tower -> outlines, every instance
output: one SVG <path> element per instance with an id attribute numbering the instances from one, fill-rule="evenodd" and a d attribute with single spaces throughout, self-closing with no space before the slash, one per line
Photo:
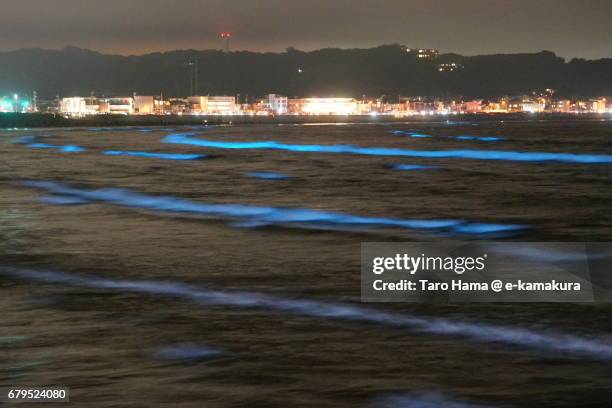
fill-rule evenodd
<path id="1" fill-rule="evenodd" d="M 229 52 L 230 50 L 230 45 L 231 33 L 229 32 L 221 32 L 220 34 L 220 38 L 223 40 L 224 44 L 224 49 L 223 47 L 224 52 Z"/>

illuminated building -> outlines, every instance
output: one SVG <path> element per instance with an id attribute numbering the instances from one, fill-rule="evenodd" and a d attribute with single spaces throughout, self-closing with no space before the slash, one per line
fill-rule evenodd
<path id="1" fill-rule="evenodd" d="M 178 115 L 182 115 L 190 111 L 189 106 L 190 106 L 188 100 L 183 99 L 179 98 L 171 98 L 166 102 L 165 109 L 165 113 L 170 114 Z"/>
<path id="2" fill-rule="evenodd" d="M 407 100 L 408 109 L 411 114 L 435 114 L 438 110 L 438 102 L 420 97 L 415 97 L 417 98 L 412 98 Z"/>
<path id="3" fill-rule="evenodd" d="M 357 101 L 352 98 L 306 98 L 302 100 L 301 113 L 308 115 L 349 115 L 356 114 L 358 111 Z"/>
<path id="4" fill-rule="evenodd" d="M 266 108 L 277 114 L 284 114 L 288 113 L 288 97 L 282 96 L 275 94 L 269 94 L 266 99 L 265 104 Z"/>
<path id="5" fill-rule="evenodd" d="M 533 100 L 527 99 L 528 100 L 523 100 L 520 105 L 520 110 L 524 112 L 534 113 L 539 112 L 541 112 L 545 111 L 545 107 L 546 107 L 545 101 L 539 98 L 537 100 Z"/>
<path id="6" fill-rule="evenodd" d="M 7 96 L 0 98 L 0 112 L 11 113 L 27 113 L 35 111 L 35 106 L 30 100 L 26 98 L 22 98 L 18 93 L 13 95 Z"/>
<path id="7" fill-rule="evenodd" d="M 148 115 L 156 113 L 156 108 L 155 97 L 151 96 L 146 96 L 134 95 L 133 101 L 134 107 L 134 113 L 142 115 Z"/>
<path id="8" fill-rule="evenodd" d="M 457 71 L 464 68 L 463 65 L 457 63 L 451 62 L 453 63 L 446 63 L 438 64 L 438 71 L 441 72 L 452 72 Z"/>
<path id="9" fill-rule="evenodd" d="M 131 97 L 119 97 L 117 98 L 110 98 L 106 100 L 108 107 L 108 113 L 113 114 L 125 115 L 129 115 L 134 113 L 134 99 Z"/>
<path id="10" fill-rule="evenodd" d="M 238 108 L 236 104 L 236 98 L 233 96 L 208 96 L 208 105 L 207 114 L 218 114 L 225 115 L 234 114 L 238 112 Z"/>
<path id="11" fill-rule="evenodd" d="M 100 104 L 96 98 L 92 97 L 70 97 L 64 98 L 60 101 L 60 113 L 66 116 L 83 117 L 81 116 L 94 115 L 101 113 Z"/>
<path id="12" fill-rule="evenodd" d="M 408 53 L 415 56 L 417 58 L 423 60 L 432 60 L 438 57 L 440 52 L 436 49 L 415 49 L 407 48 L 406 51 Z"/>
<path id="13" fill-rule="evenodd" d="M 553 112 L 568 113 L 571 111 L 571 101 L 569 100 L 559 100 L 557 101 L 553 101 L 551 104 L 551 109 Z"/>
<path id="14" fill-rule="evenodd" d="M 591 103 L 590 110 L 593 112 L 602 113 L 607 111 L 607 107 L 606 98 L 598 98 L 600 99 L 595 99 L 590 101 Z"/>
<path id="15" fill-rule="evenodd" d="M 216 115 L 229 115 L 239 113 L 240 109 L 236 102 L 236 98 L 233 96 L 192 96 L 187 99 L 191 112 L 199 114 Z"/>
<path id="16" fill-rule="evenodd" d="M 211 114 L 228 115 L 237 113 L 238 109 L 237 110 L 236 99 L 234 96 L 209 96 L 207 102 L 207 106 L 206 113 Z"/>
<path id="17" fill-rule="evenodd" d="M 377 107 L 373 101 L 367 101 L 363 100 L 358 102 L 357 107 L 358 114 L 365 115 L 375 113 L 379 113 L 379 111 Z"/>
<path id="18" fill-rule="evenodd" d="M 14 108 L 15 106 L 14 101 L 12 98 L 4 97 L 0 99 L 0 112 L 4 113 L 11 112 L 15 112 Z"/>
<path id="19" fill-rule="evenodd" d="M 483 109 L 482 100 L 474 100 L 472 101 L 468 101 L 464 103 L 463 110 L 466 113 L 479 113 L 483 111 Z"/>
<path id="20" fill-rule="evenodd" d="M 191 96 L 187 98 L 189 106 L 190 112 L 200 114 L 206 113 L 208 106 L 208 96 Z"/>

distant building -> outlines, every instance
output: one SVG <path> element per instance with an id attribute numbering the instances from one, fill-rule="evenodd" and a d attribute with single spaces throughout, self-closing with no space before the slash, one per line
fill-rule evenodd
<path id="1" fill-rule="evenodd" d="M 482 100 L 474 100 L 472 101 L 468 101 L 464 103 L 463 110 L 466 113 L 479 113 L 483 111 L 483 105 Z"/>
<path id="2" fill-rule="evenodd" d="M 415 49 L 407 48 L 406 51 L 409 54 L 414 56 L 419 59 L 424 60 L 431 60 L 436 59 L 439 55 L 439 51 L 436 49 Z"/>
<path id="3" fill-rule="evenodd" d="M 451 63 L 444 63 L 438 64 L 438 71 L 441 72 L 454 72 L 464 68 L 463 65 L 453 62 Z"/>
<path id="4" fill-rule="evenodd" d="M 0 112 L 5 113 L 9 113 L 18 112 L 18 105 L 13 97 L 4 97 L 0 98 Z"/>
<path id="5" fill-rule="evenodd" d="M 239 109 L 234 96 L 192 96 L 188 98 L 188 103 L 191 111 L 195 113 L 213 115 L 229 115 L 237 113 Z"/>
<path id="6" fill-rule="evenodd" d="M 264 103 L 267 109 L 277 114 L 284 114 L 288 113 L 288 97 L 282 96 L 275 94 L 269 94 L 266 99 Z"/>
<path id="7" fill-rule="evenodd" d="M 570 100 L 556 100 L 558 101 L 553 101 L 551 104 L 551 110 L 554 112 L 567 113 L 571 112 L 571 109 L 572 105 Z"/>
<path id="8" fill-rule="evenodd" d="M 165 109 L 166 113 L 177 115 L 182 115 L 186 113 L 189 113 L 190 109 L 190 105 L 189 98 L 187 100 L 179 98 L 173 98 L 166 101 Z"/>
<path id="9" fill-rule="evenodd" d="M 60 113 L 66 116 L 83 117 L 81 116 L 95 115 L 100 113 L 100 104 L 96 97 L 69 97 L 67 98 L 63 98 L 60 102 Z"/>
<path id="10" fill-rule="evenodd" d="M 591 107 L 590 105 L 590 110 L 594 112 L 603 113 L 607 111 L 607 103 L 606 98 L 597 98 L 599 99 L 594 99 L 590 101 Z"/>
<path id="11" fill-rule="evenodd" d="M 40 100 L 40 98 L 37 102 L 37 111 L 41 113 L 51 114 L 55 114 L 60 113 L 60 107 L 61 101 L 56 100 L 58 99 L 52 100 Z"/>
<path id="12" fill-rule="evenodd" d="M 522 111 L 532 113 L 541 112 L 545 111 L 546 105 L 545 101 L 539 98 L 534 100 L 529 99 L 523 100 L 520 105 Z"/>
<path id="13" fill-rule="evenodd" d="M 207 108 L 208 104 L 208 96 L 191 96 L 187 98 L 187 99 L 191 113 L 200 114 L 206 113 Z"/>
<path id="14" fill-rule="evenodd" d="M 133 102 L 134 105 L 133 108 L 135 114 L 144 115 L 150 115 L 156 113 L 156 104 L 155 97 L 151 96 L 146 96 L 134 95 Z"/>
<path id="15" fill-rule="evenodd" d="M 229 115 L 237 113 L 238 108 L 236 104 L 236 98 L 233 96 L 209 96 L 207 103 L 208 103 L 206 113 L 210 114 Z"/>
<path id="16" fill-rule="evenodd" d="M 426 98 L 417 97 L 407 99 L 407 108 L 411 113 L 418 114 L 432 114 L 438 112 L 439 105 L 437 101 L 431 100 Z"/>
<path id="17" fill-rule="evenodd" d="M 501 100 L 495 101 L 489 101 L 487 105 L 484 107 L 484 111 L 490 113 L 504 113 L 509 111 L 509 103 L 508 99 L 504 98 L 499 99 Z"/>
<path id="18" fill-rule="evenodd" d="M 108 98 L 106 101 L 108 108 L 108 114 L 125 115 L 130 115 L 134 113 L 134 99 L 131 97 L 119 97 L 117 98 Z"/>

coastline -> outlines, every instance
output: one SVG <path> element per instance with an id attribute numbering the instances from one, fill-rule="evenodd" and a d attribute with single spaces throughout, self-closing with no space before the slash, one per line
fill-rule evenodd
<path id="1" fill-rule="evenodd" d="M 612 115 L 605 113 L 569 114 L 557 113 L 503 113 L 481 114 L 439 115 L 419 115 L 402 117 L 361 115 L 357 116 L 330 115 L 310 116 L 283 115 L 273 116 L 260 116 L 234 115 L 230 116 L 160 115 L 99 115 L 80 118 L 66 118 L 60 115 L 50 114 L 36 114 L 0 113 L 0 129 L 23 128 L 63 128 L 74 127 L 173 126 L 191 125 L 270 124 L 333 124 L 354 123 L 358 124 L 413 123 L 440 123 L 472 121 L 476 122 L 499 121 L 528 121 L 540 120 L 565 121 L 612 120 Z"/>

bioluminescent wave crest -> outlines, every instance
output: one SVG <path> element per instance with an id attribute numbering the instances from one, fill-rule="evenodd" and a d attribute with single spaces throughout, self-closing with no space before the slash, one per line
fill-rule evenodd
<path id="1" fill-rule="evenodd" d="M 448 138 L 465 141 L 472 141 L 495 142 L 505 140 L 501 137 L 483 136 L 471 136 L 463 135 L 461 136 L 445 136 Z M 415 138 L 431 138 L 431 135 L 423 134 L 411 131 L 396 130 L 391 132 L 392 134 L 397 135 L 404 135 L 409 136 Z"/>
<path id="2" fill-rule="evenodd" d="M 612 164 L 612 155 L 580 153 L 523 152 L 519 151 L 477 150 L 416 150 L 381 147 L 362 147 L 350 145 L 313 145 L 287 144 L 274 141 L 252 141 L 246 142 L 218 141 L 202 139 L 196 139 L 184 134 L 170 134 L 162 140 L 167 143 L 188 145 L 221 149 L 245 149 L 278 150 L 307 153 L 325 153 L 348 154 L 375 156 L 417 157 L 424 158 L 441 158 L 532 162 L 558 162 L 588 164 Z"/>
<path id="3" fill-rule="evenodd" d="M 111 188 L 92 190 L 74 188 L 60 183 L 48 181 L 29 181 L 22 183 L 28 187 L 41 189 L 57 196 L 64 196 L 97 202 L 104 202 L 121 206 L 176 213 L 182 213 L 232 219 L 238 221 L 243 225 L 254 225 L 258 226 L 273 225 L 327 229 L 331 227 L 339 229 L 362 228 L 395 228 L 413 230 L 427 230 L 472 235 L 517 233 L 526 229 L 525 225 L 469 222 L 462 220 L 440 220 L 404 219 L 362 216 L 343 213 L 314 210 L 303 208 L 287 208 L 234 204 L 211 204 L 168 196 L 152 196 L 124 189 Z"/>
<path id="4" fill-rule="evenodd" d="M 417 316 L 393 312 L 388 312 L 348 303 L 339 303 L 278 297 L 254 292 L 243 292 L 212 290 L 176 282 L 117 280 L 82 276 L 52 271 L 44 271 L 6 267 L 0 267 L 0 275 L 24 280 L 84 287 L 167 297 L 190 301 L 202 305 L 221 306 L 277 312 L 320 319 L 339 320 L 373 324 L 385 327 L 411 330 L 425 334 L 443 336 L 455 336 L 478 342 L 497 343 L 567 355 L 604 360 L 612 360 L 612 339 L 589 339 L 573 335 L 538 331 L 515 327 L 455 321 L 449 319 Z"/>
<path id="5" fill-rule="evenodd" d="M 426 170 L 433 169 L 436 167 L 427 165 L 402 164 L 395 164 L 390 166 L 391 169 L 399 171 L 407 171 Z"/>
<path id="6" fill-rule="evenodd" d="M 12 143 L 17 144 L 26 145 L 30 144 L 35 143 L 39 140 L 39 136 L 29 135 L 24 135 L 12 139 Z"/>
<path id="7" fill-rule="evenodd" d="M 452 138 L 459 140 L 472 140 L 488 142 L 495 142 L 504 140 L 503 138 L 499 137 L 485 136 L 487 137 L 471 136 L 455 136 Z"/>
<path id="8" fill-rule="evenodd" d="M 85 148 L 73 145 L 57 145 L 41 143 L 31 143 L 24 146 L 35 149 L 48 149 L 55 150 L 61 152 L 71 153 L 78 152 L 83 152 L 87 150 Z"/>
<path id="9" fill-rule="evenodd" d="M 374 407 L 386 408 L 492 408 L 491 405 L 472 404 L 467 402 L 459 401 L 450 398 L 442 394 L 438 393 L 426 392 L 428 393 L 406 393 L 389 395 L 378 399 L 374 405 Z"/>
<path id="10" fill-rule="evenodd" d="M 14 143 L 26 146 L 26 147 L 34 149 L 46 149 L 55 150 L 61 152 L 71 153 L 78 152 L 83 152 L 88 150 L 82 147 L 74 145 L 58 145 L 38 142 L 39 138 L 36 136 L 26 135 L 28 136 L 22 136 L 14 140 Z"/>
<path id="11" fill-rule="evenodd" d="M 168 153 L 140 152 L 142 151 L 125 151 L 109 150 L 102 153 L 106 155 L 117 156 L 126 156 L 148 158 L 152 158 L 166 160 L 200 160 L 206 158 L 206 155 L 192 154 Z"/>
<path id="12" fill-rule="evenodd" d="M 198 361 L 214 359 L 224 356 L 225 353 L 221 350 L 212 348 L 207 346 L 202 346 L 189 343 L 184 344 L 175 344 L 158 348 L 159 349 L 152 350 L 151 354 L 155 359 L 169 361 L 183 361 L 187 362 L 192 361 Z"/>
<path id="13" fill-rule="evenodd" d="M 48 195 L 40 198 L 40 202 L 51 205 L 80 205 L 89 204 L 90 201 L 78 197 L 57 195 Z"/>
<path id="14" fill-rule="evenodd" d="M 392 132 L 395 135 L 405 135 L 414 138 L 429 138 L 433 137 L 431 135 L 423 134 L 415 132 L 409 131 L 403 131 L 397 130 Z"/>
<path id="15" fill-rule="evenodd" d="M 287 175 L 279 173 L 269 172 L 250 172 L 246 174 L 248 177 L 261 179 L 266 180 L 286 180 L 291 179 L 291 177 Z"/>
<path id="16" fill-rule="evenodd" d="M 126 127 L 96 127 L 88 128 L 85 130 L 92 132 L 112 132 L 127 131 L 134 130 L 134 127 L 128 126 Z"/>

